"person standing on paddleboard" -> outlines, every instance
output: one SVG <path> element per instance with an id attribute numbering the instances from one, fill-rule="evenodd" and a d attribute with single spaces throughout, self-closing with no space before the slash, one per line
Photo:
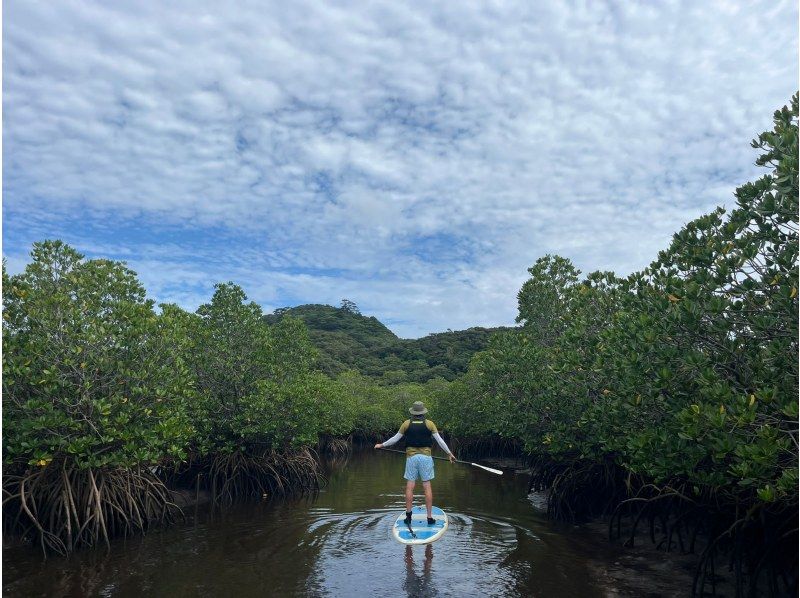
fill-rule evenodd
<path id="1" fill-rule="evenodd" d="M 430 452 L 434 439 L 443 451 L 448 455 L 450 462 L 454 463 L 456 459 L 439 433 L 434 423 L 424 416 L 428 412 L 422 401 L 416 401 L 409 410 L 411 418 L 404 421 L 395 435 L 385 442 L 376 444 L 374 448 L 379 449 L 393 445 L 405 437 L 406 454 L 407 458 L 404 477 L 407 481 L 405 489 L 406 507 L 406 514 L 405 523 L 410 525 L 412 516 L 413 492 L 418 478 L 422 481 L 425 497 L 428 524 L 432 525 L 436 522 L 432 516 L 432 509 L 433 499 L 431 481 L 434 477 L 434 462 Z"/>

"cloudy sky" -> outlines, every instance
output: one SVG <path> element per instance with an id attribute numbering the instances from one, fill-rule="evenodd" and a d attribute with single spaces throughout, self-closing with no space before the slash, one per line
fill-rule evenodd
<path id="1" fill-rule="evenodd" d="M 6 0 L 3 4 L 3 250 L 12 273 L 23 268 L 33 241 L 59 237 L 89 256 L 124 260 L 138 272 L 151 297 L 193 309 L 210 298 L 215 282 L 233 280 L 266 309 L 305 303 L 338 303 L 345 296 L 407 338 L 467 326 L 510 324 L 516 315 L 516 294 L 531 263 L 548 252 L 570 257 L 584 272 L 603 268 L 626 274 L 647 265 L 683 223 L 719 205 L 732 205 L 732 189 L 758 174 L 749 140 L 771 126 L 771 115 L 797 89 L 797 5 L 795 1 L 579 2 L 237 2 L 99 2 Z"/>

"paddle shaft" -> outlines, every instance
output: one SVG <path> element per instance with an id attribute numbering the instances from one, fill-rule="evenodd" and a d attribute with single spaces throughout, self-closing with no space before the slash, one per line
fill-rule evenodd
<path id="1" fill-rule="evenodd" d="M 469 465 L 474 466 L 499 475 L 502 475 L 502 471 L 484 466 L 476 463 L 459 460 L 455 458 L 455 462 Z M 407 454 L 403 451 L 393 449 L 385 448 L 381 447 L 380 451 L 381 450 L 403 454 Z M 442 457 L 436 456 L 431 455 L 433 459 L 445 460 L 449 461 L 449 458 Z"/>
<path id="2" fill-rule="evenodd" d="M 385 451 L 398 453 L 402 454 L 406 454 L 405 451 L 398 450 L 394 449 L 384 448 L 383 447 L 379 450 L 383 450 Z M 442 457 L 430 455 L 435 459 L 444 460 L 448 460 L 449 462 L 449 458 Z M 466 464 L 470 464 L 470 463 L 456 459 L 456 462 Z"/>

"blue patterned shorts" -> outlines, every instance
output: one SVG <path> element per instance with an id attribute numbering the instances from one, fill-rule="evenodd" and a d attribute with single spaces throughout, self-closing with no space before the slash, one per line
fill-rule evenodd
<path id="1" fill-rule="evenodd" d="M 432 480 L 434 477 L 434 462 L 432 457 L 426 455 L 418 454 L 407 458 L 406 463 L 404 478 L 409 481 L 415 481 L 420 478 L 423 482 Z"/>

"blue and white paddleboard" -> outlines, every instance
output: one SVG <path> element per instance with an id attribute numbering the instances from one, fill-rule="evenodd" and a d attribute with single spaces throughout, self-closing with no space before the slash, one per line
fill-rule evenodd
<path id="1" fill-rule="evenodd" d="M 393 536 L 400 542 L 404 544 L 425 544 L 430 543 L 440 538 L 444 533 L 448 526 L 448 518 L 445 512 L 441 509 L 434 506 L 432 509 L 432 515 L 435 521 L 433 525 L 428 525 L 427 520 L 427 512 L 424 506 L 416 506 L 412 508 L 412 521 L 409 527 L 404 521 L 406 513 L 402 513 L 396 520 L 393 527 Z"/>

